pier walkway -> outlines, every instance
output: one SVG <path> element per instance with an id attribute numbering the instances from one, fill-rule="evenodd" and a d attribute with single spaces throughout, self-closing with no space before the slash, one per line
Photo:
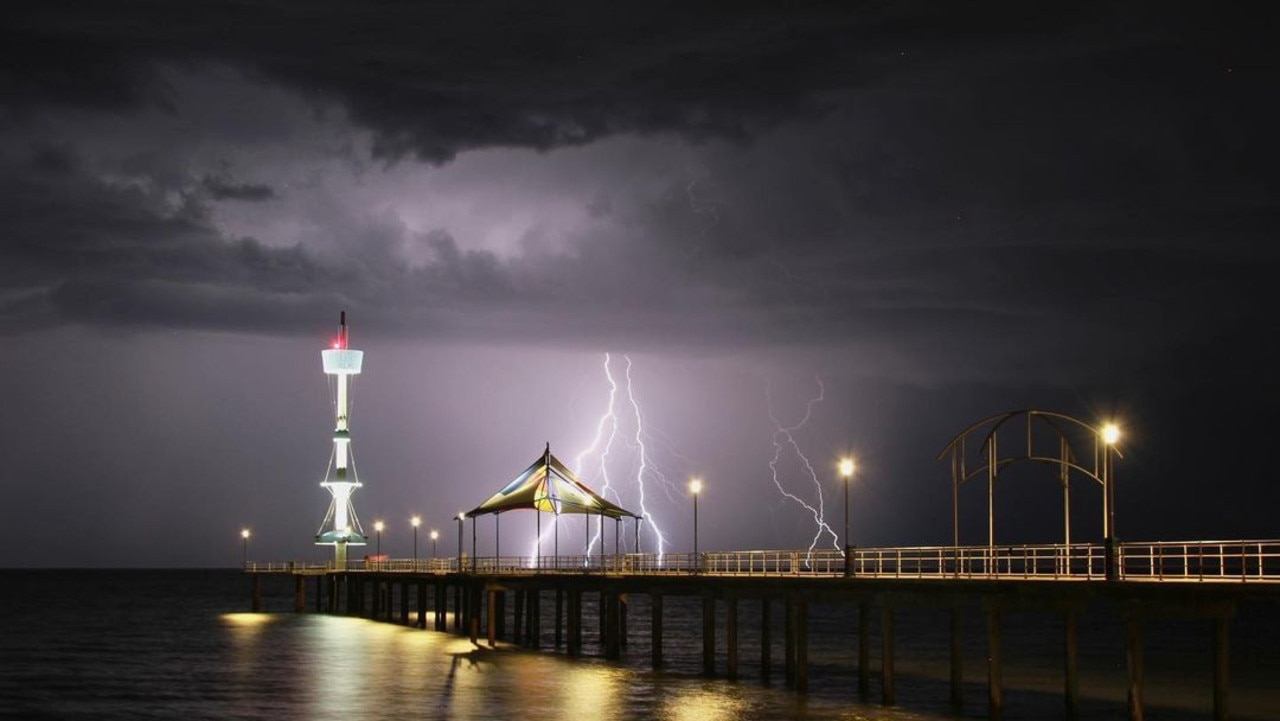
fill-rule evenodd
<path id="1" fill-rule="evenodd" d="M 653 669 L 663 667 L 664 597 L 701 598 L 703 674 L 737 679 L 740 647 L 739 603 L 760 603 L 758 638 L 762 678 L 768 680 L 773 668 L 773 608 L 781 606 L 783 673 L 786 684 L 800 693 L 808 692 L 809 604 L 822 603 L 849 607 L 850 627 L 857 630 L 859 692 L 865 697 L 870 691 L 872 622 L 878 622 L 880 699 L 895 705 L 895 611 L 907 607 L 935 608 L 949 615 L 952 704 L 963 707 L 962 616 L 977 612 L 985 617 L 989 717 L 1004 717 L 1002 613 L 1038 610 L 1062 617 L 1065 719 L 1079 719 L 1078 622 L 1080 614 L 1099 607 L 1123 614 L 1129 719 L 1144 719 L 1143 627 L 1153 619 L 1210 622 L 1212 633 L 1213 719 L 1229 719 L 1229 622 L 1244 599 L 1280 603 L 1280 541 L 1233 540 L 1118 543 L 1115 578 L 1108 578 L 1105 544 L 874 548 L 853 549 L 849 564 L 838 550 L 804 550 L 532 557 L 430 558 L 348 562 L 345 567 L 301 562 L 246 562 L 244 570 L 253 577 L 253 610 L 261 610 L 261 578 L 288 574 L 294 578 L 295 611 L 306 611 L 306 578 L 314 578 L 314 610 L 414 625 L 468 634 L 473 642 L 506 640 L 535 650 L 548 641 L 540 625 L 554 623 L 554 646 L 572 656 L 582 655 L 584 628 L 599 627 L 599 647 L 605 659 L 619 659 L 627 643 L 627 613 L 634 596 L 648 596 Z M 728 663 L 717 670 L 718 628 Z M 544 597 L 555 606 L 552 614 L 542 612 Z"/>

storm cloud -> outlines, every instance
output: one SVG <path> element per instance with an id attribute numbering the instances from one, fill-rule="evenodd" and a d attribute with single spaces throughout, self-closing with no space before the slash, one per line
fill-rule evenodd
<path id="1" fill-rule="evenodd" d="M 685 377 L 686 388 L 717 388 L 728 405 L 763 399 L 762 374 L 832 381 L 830 436 L 862 428 L 889 461 L 944 440 L 903 420 L 883 430 L 850 408 L 943 409 L 955 430 L 1004 401 L 1033 406 L 1048 398 L 1091 414 L 1145 408 L 1149 438 L 1205 416 L 1274 412 L 1276 327 L 1270 285 L 1280 265 L 1280 157 L 1277 58 L 1263 7 L 1131 3 L 737 3 L 731 10 L 690 3 L 302 3 L 20 2 L 0 26 L 0 325 L 9 338 L 43 346 L 40 384 L 56 389 L 88 373 L 61 349 L 119 332 L 191 374 L 204 373 L 212 336 L 282 351 L 327 332 L 341 309 L 409 375 L 415 347 L 482 387 L 489 363 L 532 384 L 577 383 L 602 350 L 626 351 L 679 377 L 681 361 L 741 385 Z M 1145 477 L 1177 475 L 1188 488 L 1216 466 L 1206 455 L 1180 467 L 1151 451 Z M 450 401 L 486 419 L 509 413 L 506 397 L 472 405 L 460 389 Z M 693 414 L 677 392 L 662 393 L 678 428 Z M 443 434 L 444 418 L 401 409 L 400 417 Z M 1218 432 L 1248 448 L 1261 431 Z M 407 477 L 422 458 L 395 460 Z M 589 426 L 594 409 L 561 430 Z M 1244 476 L 1256 461 L 1233 460 Z"/>

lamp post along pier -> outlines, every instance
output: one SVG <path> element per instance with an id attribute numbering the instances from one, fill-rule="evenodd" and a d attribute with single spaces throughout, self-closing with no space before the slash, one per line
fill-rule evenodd
<path id="1" fill-rule="evenodd" d="M 1120 574 L 1119 547 L 1115 524 L 1114 469 L 1113 455 L 1117 452 L 1114 447 L 1120 438 L 1120 429 L 1115 423 L 1107 423 L 1101 428 L 1100 437 L 1102 443 L 1101 474 L 1103 482 L 1105 577 L 1109 580 L 1119 580 Z"/>
<path id="2" fill-rule="evenodd" d="M 418 528 L 420 525 L 421 521 L 420 517 L 415 515 L 411 519 L 411 524 L 413 528 L 413 566 L 415 571 L 417 570 L 418 550 Z"/>
<path id="3" fill-rule="evenodd" d="M 695 571 L 701 570 L 702 565 L 698 547 L 698 497 L 702 489 L 702 481 L 698 478 L 693 478 L 688 485 L 693 498 L 693 520 L 694 526 L 693 553 L 692 566 Z"/>
<path id="4" fill-rule="evenodd" d="M 850 528 L 850 504 L 849 499 L 851 479 L 856 469 L 855 461 L 851 458 L 847 457 L 841 460 L 839 464 L 839 472 L 843 479 L 844 491 L 844 554 L 845 564 L 844 575 L 849 576 L 853 575 L 853 551 L 854 547 L 851 543 Z"/>

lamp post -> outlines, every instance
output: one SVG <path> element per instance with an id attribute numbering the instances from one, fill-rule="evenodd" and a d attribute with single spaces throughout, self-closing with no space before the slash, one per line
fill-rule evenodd
<path id="1" fill-rule="evenodd" d="M 413 552 L 414 568 L 416 572 L 418 553 L 418 545 L 417 541 L 418 535 L 418 528 L 422 520 L 416 515 L 411 518 L 411 524 L 413 528 L 413 534 L 414 538 L 413 545 Z"/>
<path id="2" fill-rule="evenodd" d="M 1114 447 L 1120 437 L 1120 429 L 1116 424 L 1108 422 L 1101 428 L 1101 438 L 1103 445 L 1102 471 L 1104 486 L 1104 540 L 1106 556 L 1106 579 L 1113 580 L 1119 578 L 1118 550 L 1117 545 L 1114 512 L 1115 501 L 1114 496 L 1114 472 L 1112 455 Z"/>
<path id="3" fill-rule="evenodd" d="M 458 542 L 457 561 L 458 565 L 457 569 L 460 574 L 463 570 L 463 533 L 464 523 L 466 516 L 465 512 L 460 512 L 456 517 L 458 524 Z"/>
<path id="4" fill-rule="evenodd" d="M 376 520 L 374 524 L 376 535 L 376 557 L 379 562 L 381 559 L 380 543 L 381 533 L 385 527 L 384 521 Z"/>
<path id="5" fill-rule="evenodd" d="M 242 567 L 247 567 L 247 548 L 248 540 L 252 532 L 247 528 L 242 529 L 240 534 L 242 538 Z"/>
<path id="6" fill-rule="evenodd" d="M 698 553 L 698 497 L 702 488 L 702 482 L 700 478 L 693 478 L 688 485 L 693 498 L 694 545 L 694 556 L 695 570 L 701 567 L 700 557 Z"/>
<path id="7" fill-rule="evenodd" d="M 839 472 L 844 481 L 844 541 L 845 575 L 852 575 L 852 567 L 849 514 L 849 489 L 852 477 L 856 468 L 854 460 L 850 457 L 845 457 L 839 463 Z"/>
<path id="8" fill-rule="evenodd" d="M 437 541 L 439 536 L 439 532 L 435 529 L 432 529 L 429 534 L 432 542 L 432 552 L 431 556 L 433 560 L 437 554 Z"/>

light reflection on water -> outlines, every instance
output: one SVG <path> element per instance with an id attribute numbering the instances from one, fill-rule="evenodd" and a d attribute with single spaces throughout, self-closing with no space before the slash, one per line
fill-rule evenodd
<path id="1" fill-rule="evenodd" d="M 662 719 L 672 721 L 729 721 L 740 718 L 744 715 L 745 705 L 741 698 L 699 689 L 695 689 L 676 698 L 667 699 L 663 706 Z"/>
<path id="2" fill-rule="evenodd" d="M 275 718 L 304 719 L 398 718 L 564 720 L 657 718 L 669 721 L 722 721 L 757 718 L 850 718 L 834 707 L 807 714 L 795 695 L 784 689 L 643 672 L 591 659 L 574 659 L 526 651 L 502 643 L 496 649 L 474 645 L 464 637 L 359 619 L 318 615 L 261 615 L 255 623 L 224 615 L 234 673 L 269 698 Z"/>
<path id="3" fill-rule="evenodd" d="M 9 573 L 9 613 L 0 614 L 0 717 L 20 719 L 240 719 L 365 721 L 375 719 L 504 719 L 573 721 L 766 719 L 898 721 L 956 719 L 947 706 L 947 618 L 929 609 L 899 616 L 898 709 L 879 706 L 879 681 L 874 674 L 870 699 L 857 696 L 855 629 L 848 616 L 815 606 L 811 636 L 810 695 L 801 698 L 782 685 L 781 633 L 776 627 L 773 684 L 758 680 L 758 603 L 742 606 L 742 681 L 701 678 L 700 604 L 672 597 L 666 606 L 666 671 L 649 669 L 648 612 L 643 595 L 633 599 L 630 642 L 620 662 L 603 662 L 590 620 L 584 635 L 585 658 L 474 645 L 465 637 L 361 619 L 308 613 L 226 613 L 248 605 L 248 588 L 241 574 L 194 571 Z M 1173 721 L 1207 718 L 1210 699 L 1208 625 L 1202 622 L 1151 621 L 1146 633 L 1150 717 Z M 1009 614 L 1005 638 L 1007 718 L 1061 718 L 1061 628 L 1055 616 Z M 1232 624 L 1232 717 L 1280 720 L 1280 626 L 1272 604 L 1242 609 Z M 1123 624 L 1101 608 L 1081 619 L 1082 719 L 1124 716 Z M 986 716 L 983 620 L 976 612 L 967 616 L 965 719 Z M 292 588 L 263 596 L 269 610 L 291 609 Z M 877 673 L 879 640 L 873 627 L 873 673 Z M 716 666 L 724 672 L 723 635 Z"/>

